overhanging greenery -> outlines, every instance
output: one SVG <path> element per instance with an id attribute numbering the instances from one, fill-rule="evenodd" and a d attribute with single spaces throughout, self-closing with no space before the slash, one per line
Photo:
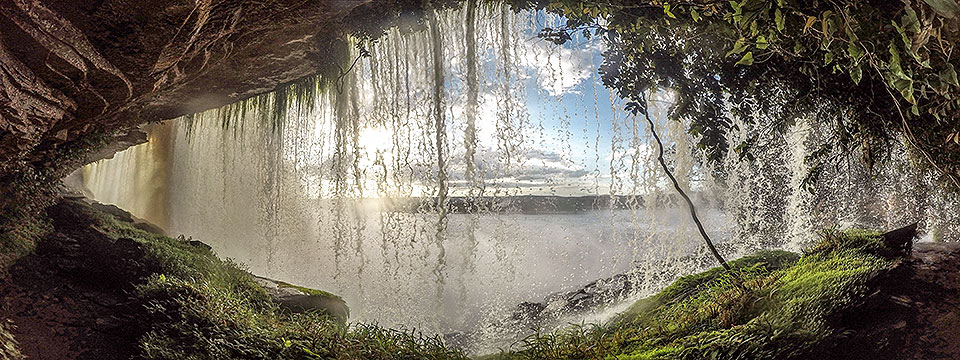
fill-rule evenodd
<path id="1" fill-rule="evenodd" d="M 755 0 L 641 1 L 611 0 L 600 1 L 555 0 L 543 5 L 570 18 L 565 28 L 544 30 L 541 36 L 561 44 L 578 31 L 587 36 L 604 36 L 609 46 L 601 70 L 604 83 L 644 112 L 641 94 L 656 89 L 673 89 L 679 97 L 670 117 L 688 122 L 689 132 L 699 138 L 698 148 L 710 161 L 719 161 L 728 149 L 727 132 L 746 127 L 749 140 L 733 146 L 742 158 L 750 159 L 762 133 L 783 130 L 801 118 L 812 118 L 817 130 L 831 134 L 808 158 L 814 180 L 823 168 L 859 149 L 868 168 L 888 155 L 889 143 L 903 137 L 917 155 L 918 162 L 934 168 L 953 185 L 960 188 L 960 88 L 956 69 L 960 60 L 955 44 L 960 37 L 960 8 L 954 0 L 928 0 L 905 3 L 879 0 L 858 1 Z"/>

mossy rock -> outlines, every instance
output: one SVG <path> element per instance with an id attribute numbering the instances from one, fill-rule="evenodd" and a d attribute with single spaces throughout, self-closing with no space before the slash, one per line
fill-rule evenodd
<path id="1" fill-rule="evenodd" d="M 650 319 L 654 311 L 664 306 L 678 302 L 688 297 L 696 295 L 706 285 L 727 273 L 722 267 L 715 267 L 703 272 L 682 277 L 656 295 L 639 300 L 624 312 L 617 316 L 611 326 L 631 326 L 644 319 Z M 735 260 L 728 263 L 732 271 L 744 271 L 748 269 L 770 271 L 774 271 L 789 267 L 796 263 L 801 256 L 796 253 L 779 250 L 764 250 Z"/>
<path id="2" fill-rule="evenodd" d="M 575 326 L 554 332 L 538 332 L 523 340 L 518 351 L 493 355 L 495 359 L 683 359 L 808 359 L 825 339 L 841 335 L 842 331 L 827 320 L 856 304 L 869 294 L 871 281 L 889 270 L 898 261 L 883 255 L 883 233 L 856 230 L 831 232 L 820 242 L 801 255 L 783 251 L 764 251 L 730 262 L 730 272 L 718 267 L 700 273 L 682 277 L 656 295 L 640 300 L 608 323 L 592 327 Z"/>
<path id="3" fill-rule="evenodd" d="M 320 312 L 332 317 L 341 323 L 345 323 L 349 316 L 349 308 L 342 298 L 333 294 L 320 290 L 303 287 L 263 277 L 255 276 L 255 280 L 264 288 L 275 302 L 283 309 L 292 313 L 315 312 Z"/>

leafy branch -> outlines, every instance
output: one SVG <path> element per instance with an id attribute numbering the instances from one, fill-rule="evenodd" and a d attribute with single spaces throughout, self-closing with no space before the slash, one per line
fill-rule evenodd
<path id="1" fill-rule="evenodd" d="M 346 75 L 348 75 L 362 58 L 368 58 L 372 55 L 364 43 L 371 42 L 370 38 L 362 38 L 356 42 L 355 47 L 357 50 L 357 55 L 354 59 L 349 67 L 345 69 L 339 64 L 337 64 L 339 70 L 339 74 L 335 82 L 337 91 L 342 94 Z"/>
<path id="2" fill-rule="evenodd" d="M 943 176 L 954 189 L 960 190 L 960 86 L 958 79 L 960 28 L 960 7 L 955 0 L 926 0 L 903 2 L 876 0 L 702 0 L 698 1 L 662 0 L 584 2 L 579 0 L 552 0 L 548 8 L 569 18 L 566 29 L 548 29 L 541 36 L 559 44 L 570 39 L 576 32 L 605 34 L 609 44 L 601 70 L 604 83 L 626 99 L 636 98 L 638 92 L 651 88 L 670 88 L 678 94 L 678 100 L 668 116 L 689 124 L 688 131 L 698 139 L 697 145 L 709 161 L 718 162 L 730 148 L 747 158 L 757 136 L 748 132 L 744 144 L 727 145 L 727 131 L 746 128 L 749 132 L 764 128 L 763 124 L 789 124 L 815 114 L 815 125 L 836 134 L 825 134 L 821 148 L 832 152 L 814 152 L 810 163 L 841 160 L 859 149 L 868 168 L 886 157 L 890 144 L 900 137 L 921 157 L 917 165 L 926 165 Z M 837 158 L 832 151 L 845 155 Z"/>

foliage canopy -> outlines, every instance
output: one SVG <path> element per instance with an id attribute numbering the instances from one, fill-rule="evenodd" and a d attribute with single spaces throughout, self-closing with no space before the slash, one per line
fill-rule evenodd
<path id="1" fill-rule="evenodd" d="M 732 147 L 743 158 L 752 159 L 751 151 L 765 132 L 784 131 L 801 118 L 812 118 L 816 130 L 829 134 L 807 158 L 814 177 L 827 165 L 860 149 L 867 168 L 888 155 L 889 143 L 902 138 L 920 161 L 943 175 L 955 186 L 960 187 L 960 85 L 956 76 L 960 58 L 955 46 L 960 34 L 960 9 L 955 0 L 856 1 L 852 0 L 744 0 L 646 1 L 614 0 L 595 1 L 553 0 L 546 7 L 569 18 L 565 28 L 543 30 L 541 37 L 561 44 L 580 31 L 585 36 L 604 36 L 608 44 L 601 70 L 604 83 L 632 104 L 634 113 L 647 111 L 643 94 L 654 89 L 672 89 L 678 98 L 669 115 L 690 125 L 688 131 L 699 138 L 698 149 L 712 162 L 723 158 L 729 146 L 727 133 L 745 127 L 748 139 Z"/>

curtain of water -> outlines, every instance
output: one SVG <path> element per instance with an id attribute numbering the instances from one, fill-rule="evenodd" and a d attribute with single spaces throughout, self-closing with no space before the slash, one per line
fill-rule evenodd
<path id="1" fill-rule="evenodd" d="M 275 94 L 151 129 L 150 142 L 83 169 L 86 184 L 98 200 L 117 204 L 173 233 L 191 235 L 212 245 L 220 254 L 247 264 L 255 273 L 343 294 L 357 320 L 421 327 L 437 332 L 480 331 L 504 318 L 519 301 L 539 301 L 551 293 L 574 289 L 596 279 L 631 270 L 642 282 L 634 291 L 643 295 L 708 262 L 687 263 L 668 259 L 708 257 L 691 222 L 657 164 L 646 124 L 622 110 L 622 101 L 598 84 L 596 65 L 603 47 L 597 40 L 559 47 L 536 39 L 536 31 L 564 20 L 541 13 L 515 13 L 506 8 L 479 6 L 470 0 L 466 9 L 431 13 L 410 32 L 393 29 L 370 46 L 371 57 L 361 59 L 331 87 L 321 92 L 305 83 L 285 94 Z M 860 226 L 888 228 L 924 219 L 924 228 L 941 239 L 958 239 L 957 196 L 937 190 L 930 175 L 913 169 L 903 149 L 873 178 L 855 162 L 827 172 L 824 181 L 812 193 L 800 188 L 808 166 L 803 158 L 818 139 L 809 122 L 800 122 L 784 134 L 767 132 L 754 162 L 743 162 L 733 150 L 723 164 L 725 177 L 699 162 L 684 124 L 664 120 L 672 96 L 666 92 L 652 95 L 653 114 L 666 139 L 671 168 L 701 207 L 709 230 L 729 258 L 763 247 L 799 248 L 813 239 L 816 228 Z M 529 198 L 533 195 L 590 196 L 584 209 L 560 204 L 564 198 Z M 264 111 L 278 113 L 277 107 L 296 109 L 282 112 L 286 122 L 257 121 Z M 730 134 L 730 144 L 742 142 L 746 132 Z"/>

